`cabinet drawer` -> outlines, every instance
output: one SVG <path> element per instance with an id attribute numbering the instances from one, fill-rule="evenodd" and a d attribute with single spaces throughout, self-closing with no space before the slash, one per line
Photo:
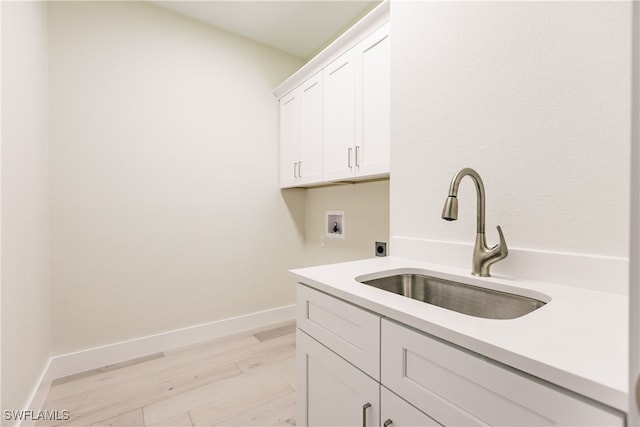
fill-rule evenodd
<path id="1" fill-rule="evenodd" d="M 297 289 L 297 326 L 304 331 L 319 341 L 375 379 L 379 379 L 380 349 L 380 317 L 346 302 L 317 291 L 299 283 Z"/>
<path id="2" fill-rule="evenodd" d="M 481 357 L 389 321 L 382 320 L 382 383 L 396 393 L 445 426 L 461 425 L 524 426 L 577 425 L 624 426 L 624 415 L 613 410 L 608 410 L 574 394 L 497 364 Z"/>

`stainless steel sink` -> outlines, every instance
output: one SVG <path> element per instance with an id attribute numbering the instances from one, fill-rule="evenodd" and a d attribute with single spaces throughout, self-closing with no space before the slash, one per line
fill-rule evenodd
<path id="1" fill-rule="evenodd" d="M 360 282 L 364 284 L 430 304 L 472 316 L 490 319 L 512 319 L 520 317 L 537 309 L 547 304 L 543 301 L 528 297 L 451 281 L 419 274 L 398 274 Z"/>

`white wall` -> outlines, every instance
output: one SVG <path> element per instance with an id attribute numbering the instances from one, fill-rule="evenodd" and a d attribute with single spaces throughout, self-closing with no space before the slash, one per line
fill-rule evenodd
<path id="1" fill-rule="evenodd" d="M 307 189 L 305 207 L 305 265 L 310 266 L 368 258 L 375 256 L 374 245 L 376 241 L 389 242 L 389 180 L 353 183 Z M 325 232 L 325 221 L 326 211 L 344 211 L 346 224 L 345 239 L 325 238 L 325 247 L 321 246 L 321 237 Z"/>
<path id="2" fill-rule="evenodd" d="M 409 2 L 400 1 L 392 3 L 392 140 L 391 239 L 406 237 L 442 242 L 474 242 L 476 192 L 468 177 L 461 184 L 459 220 L 450 224 L 439 218 L 452 175 L 462 167 L 474 167 L 483 177 L 487 193 L 487 238 L 490 245 L 497 242 L 496 224 L 502 225 L 509 247 L 532 251 L 565 252 L 624 259 L 628 256 L 631 22 L 629 2 Z M 493 267 L 494 272 L 504 271 L 515 258 L 511 256 Z M 471 265 L 471 246 L 464 260 L 451 260 L 462 267 Z"/>
<path id="3" fill-rule="evenodd" d="M 24 410 L 49 358 L 50 335 L 49 316 L 49 209 L 47 130 L 47 43 L 46 2 L 2 2 L 2 131 L 1 170 L 2 238 L 1 242 L 2 318 L 2 410 Z"/>
<path id="4" fill-rule="evenodd" d="M 304 199 L 298 195 L 283 197 L 278 189 L 278 104 L 271 90 L 300 66 L 302 61 L 264 46 L 206 26 L 144 2 L 54 2 L 49 5 L 49 53 L 52 255 L 52 304 L 53 352 L 59 354 L 294 303 L 294 288 L 285 270 L 303 264 Z"/>

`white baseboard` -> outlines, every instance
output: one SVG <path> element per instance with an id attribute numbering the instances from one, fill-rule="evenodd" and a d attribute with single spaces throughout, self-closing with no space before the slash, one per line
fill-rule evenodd
<path id="1" fill-rule="evenodd" d="M 183 346 L 189 345 L 265 326 L 282 321 L 295 319 L 295 304 L 277 308 L 174 330 L 121 342 L 52 357 L 50 373 L 52 379 L 58 378 L 117 363 Z"/>
<path id="2" fill-rule="evenodd" d="M 23 414 L 31 410 L 35 412 L 39 411 L 43 406 L 52 381 L 49 377 L 48 373 L 50 368 L 52 359 L 50 357 L 46 363 L 41 372 L 32 391 L 27 400 L 27 403 L 24 408 Z M 19 417 L 13 421 L 15 421 L 14 426 L 20 426 L 29 427 L 34 426 L 36 421 L 30 417 L 25 415 L 23 418 Z M 2 425 L 7 425 L 4 419 L 4 413 Z"/>
<path id="3" fill-rule="evenodd" d="M 55 356 L 50 358 L 37 383 L 29 399 L 26 409 L 37 411 L 41 409 L 51 384 L 54 379 L 86 371 L 168 350 L 267 326 L 276 323 L 295 319 L 295 304 L 239 316 L 164 332 L 134 339 Z M 23 421 L 24 426 L 29 425 Z"/>
<path id="4" fill-rule="evenodd" d="M 573 253 L 559 252 L 510 247 L 508 257 L 490 267 L 492 274 L 554 283 L 615 294 L 628 295 L 629 281 L 629 258 Z M 473 243 L 450 242 L 397 236 L 392 236 L 390 244 L 390 250 L 393 256 L 458 267 L 471 269 Z"/>

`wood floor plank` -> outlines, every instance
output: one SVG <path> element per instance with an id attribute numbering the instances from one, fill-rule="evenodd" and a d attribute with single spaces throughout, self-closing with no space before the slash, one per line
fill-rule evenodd
<path id="1" fill-rule="evenodd" d="M 57 398 L 56 390 L 52 389 L 46 403 L 53 406 L 49 409 L 65 408 L 75 413 L 96 410 L 98 402 L 102 405 L 112 402 L 114 396 L 128 395 L 133 390 L 143 388 L 151 382 L 158 384 L 169 383 L 173 380 L 181 384 L 188 380 L 188 372 L 185 372 L 185 366 L 195 369 L 194 376 L 205 375 L 209 367 L 220 366 L 224 367 L 247 358 L 250 354 L 259 354 L 288 345 L 296 337 L 284 336 L 263 343 L 251 344 L 242 348 L 235 349 L 208 357 L 209 349 L 196 355 L 180 353 L 151 361 L 137 368 L 134 372 L 128 372 L 126 368 L 117 374 L 111 372 L 97 375 L 104 381 L 98 381 L 93 388 L 80 390 L 73 394 L 65 393 L 64 397 Z M 202 378 L 192 384 L 198 387 L 203 380 Z M 72 383 L 66 383 L 59 387 L 69 388 Z M 232 376 L 237 373 L 225 373 L 225 377 Z"/>
<path id="2" fill-rule="evenodd" d="M 260 366 L 255 368 L 249 372 L 257 373 L 266 372 L 276 375 L 282 378 L 289 383 L 289 377 L 294 377 L 294 384 L 295 382 L 295 354 L 290 357 L 268 364 L 264 364 Z M 294 385 L 290 384 L 294 389 L 296 389 Z"/>
<path id="3" fill-rule="evenodd" d="M 231 406 L 234 401 L 248 395 L 252 391 L 259 389 L 268 395 L 274 396 L 278 390 L 283 394 L 293 391 L 288 384 L 272 373 L 257 373 L 259 374 L 249 373 L 240 375 L 203 386 L 148 405 L 144 407 L 145 421 L 151 424 L 189 410 L 193 424 L 197 425 L 203 414 L 207 413 L 208 408 L 212 407 L 217 411 L 226 404 Z M 277 385 L 274 390 L 273 384 Z"/>
<path id="4" fill-rule="evenodd" d="M 245 380 L 242 384 L 229 382 L 230 387 L 226 388 L 221 394 L 201 405 L 191 408 L 190 413 L 194 426 L 206 426 L 225 425 L 226 421 L 262 405 L 289 394 L 293 393 L 293 389 L 280 377 L 265 373 L 255 374 L 248 373 L 240 376 Z"/>
<path id="5" fill-rule="evenodd" d="M 291 325 L 295 325 L 296 323 L 295 319 L 291 320 L 288 320 L 273 324 L 264 326 L 264 327 L 254 329 L 254 330 L 250 331 L 251 335 L 259 334 L 260 333 L 271 330 Z"/>
<path id="6" fill-rule="evenodd" d="M 243 420 L 285 425 L 292 422 L 295 409 L 290 407 L 295 387 L 295 327 L 293 322 L 284 322 L 279 324 L 166 352 L 163 357 L 150 357 L 145 360 L 134 360 L 113 366 L 98 369 L 59 380 L 51 388 L 42 409 L 67 409 L 72 417 L 62 425 L 97 426 L 122 426 L 213 425 L 228 422 L 240 425 Z M 37 426 L 54 426 L 57 422 L 41 422 Z"/>
<path id="7" fill-rule="evenodd" d="M 180 347 L 164 351 L 165 356 L 177 354 L 192 353 L 197 354 L 201 352 L 208 352 L 212 349 L 215 351 L 225 351 L 237 348 L 241 348 L 247 344 L 254 344 L 260 342 L 250 333 L 244 333 L 225 337 L 221 337 L 187 346 Z"/>
<path id="8" fill-rule="evenodd" d="M 176 353 L 165 356 L 166 363 L 178 364 L 193 363 L 200 363 L 204 361 L 209 361 L 220 364 L 234 363 L 244 359 L 254 354 L 288 345 L 295 345 L 295 335 L 287 335 L 263 342 L 258 341 L 252 336 L 244 339 L 253 339 L 254 341 L 243 346 L 222 352 L 209 348 L 195 352 L 183 353 Z"/>
<path id="9" fill-rule="evenodd" d="M 279 327 L 270 329 L 254 334 L 255 337 L 261 342 L 281 336 L 290 334 L 295 333 L 296 329 L 296 322 L 290 323 Z"/>
<path id="10" fill-rule="evenodd" d="M 131 427 L 144 427 L 144 423 L 143 414 L 142 408 L 138 408 L 133 410 L 99 422 L 91 425 L 90 427 L 118 427 L 122 426 Z"/>
<path id="11" fill-rule="evenodd" d="M 166 419 L 162 420 L 152 423 L 145 423 L 145 427 L 192 427 L 193 425 L 190 416 L 188 412 L 184 412 L 175 415 Z"/>
<path id="12" fill-rule="evenodd" d="M 296 377 L 296 373 L 295 356 L 290 359 L 284 360 L 285 364 L 283 371 L 281 374 L 284 380 L 295 390 L 297 390 L 296 383 L 297 385 Z"/>
<path id="13" fill-rule="evenodd" d="M 237 354 L 235 358 L 229 356 L 230 362 L 221 361 L 220 365 L 231 363 L 236 359 L 246 354 L 245 350 L 251 352 L 252 346 L 261 344 L 252 336 L 248 336 L 236 340 L 216 342 L 211 343 L 196 350 L 192 349 L 177 352 L 165 353 L 165 358 L 155 359 L 143 364 L 126 367 L 117 371 L 110 371 L 83 378 L 76 381 L 61 384 L 50 389 L 47 400 L 57 400 L 66 396 L 70 396 L 89 392 L 98 388 L 112 387 L 130 379 L 157 376 L 159 372 L 176 367 L 187 365 L 206 358 L 215 357 L 228 353 Z"/>
<path id="14" fill-rule="evenodd" d="M 291 345 L 286 345 L 258 352 L 244 359 L 235 362 L 239 369 L 246 372 L 259 368 L 262 366 L 271 364 L 295 356 L 295 347 Z"/>
<path id="15" fill-rule="evenodd" d="M 296 401 L 296 396 L 294 392 L 256 407 L 237 416 L 224 420 L 224 426 L 236 426 L 241 427 L 248 426 L 273 426 L 285 423 L 285 425 L 295 425 Z"/>
<path id="16" fill-rule="evenodd" d="M 119 395 L 135 390 L 139 390 L 153 384 L 173 384 L 205 377 L 219 378 L 221 374 L 230 376 L 239 374 L 241 371 L 232 363 L 223 364 L 209 363 L 205 360 L 203 363 L 181 366 L 170 366 L 163 369 L 151 371 L 149 375 L 121 377 L 109 382 L 107 386 L 94 388 L 69 395 L 56 399 L 47 399 L 47 404 L 68 406 L 69 410 L 76 409 L 83 401 L 104 402 L 109 403 Z"/>
<path id="17" fill-rule="evenodd" d="M 135 365 L 159 358 L 164 357 L 164 353 L 160 352 L 118 363 L 109 365 L 102 367 L 78 373 L 55 379 L 50 386 L 54 387 L 66 383 L 79 380 L 84 378 L 111 371 Z"/>
<path id="18" fill-rule="evenodd" d="M 47 402 L 47 409 L 52 409 L 58 407 L 68 408 L 71 418 L 64 424 L 71 425 L 87 425 L 112 416 L 165 399 L 173 395 L 180 394 L 203 385 L 214 383 L 222 379 L 238 376 L 241 372 L 234 364 L 217 367 L 212 367 L 205 364 L 198 364 L 174 372 L 162 378 L 153 379 L 149 378 L 141 378 L 120 384 L 116 387 L 111 387 L 65 398 L 59 401 Z"/>

